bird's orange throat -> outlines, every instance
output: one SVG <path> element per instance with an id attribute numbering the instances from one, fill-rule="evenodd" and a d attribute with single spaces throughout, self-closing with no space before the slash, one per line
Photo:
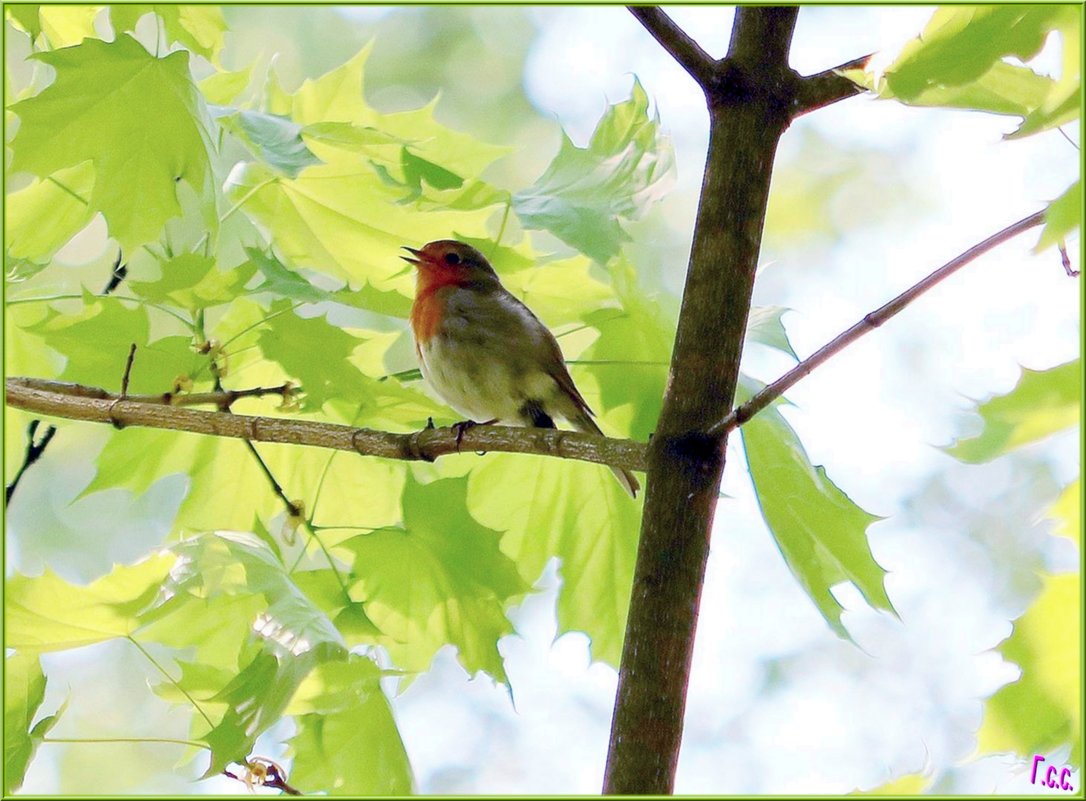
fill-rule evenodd
<path id="1" fill-rule="evenodd" d="M 422 263 L 418 267 L 416 291 L 410 317 L 411 324 L 417 344 L 427 342 L 435 335 L 440 325 L 444 312 L 444 300 L 438 296 L 438 291 L 448 286 L 463 286 L 470 282 L 467 271 L 452 269 L 448 267 L 435 267 Z"/>

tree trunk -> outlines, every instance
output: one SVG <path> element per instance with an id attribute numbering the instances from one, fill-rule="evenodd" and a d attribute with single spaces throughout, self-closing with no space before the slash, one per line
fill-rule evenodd
<path id="1" fill-rule="evenodd" d="M 662 413 L 648 451 L 648 484 L 603 791 L 612 794 L 662 794 L 673 790 L 700 597 L 709 547 L 709 538 L 722 475 L 727 434 L 711 435 L 707 432 L 732 409 L 752 292 L 776 146 L 790 119 L 797 77 L 787 66 L 787 54 L 798 10 L 784 7 L 737 8 L 727 59 L 713 63 L 712 79 L 703 83 L 710 112 L 710 143 L 679 322 Z"/>

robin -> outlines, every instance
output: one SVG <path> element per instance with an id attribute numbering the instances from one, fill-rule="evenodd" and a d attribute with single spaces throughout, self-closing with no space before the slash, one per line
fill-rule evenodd
<path id="1" fill-rule="evenodd" d="M 574 385 L 556 338 L 525 305 L 504 288 L 488 261 L 475 247 L 453 240 L 438 240 L 418 249 L 404 247 L 413 255 L 401 257 L 417 268 L 417 286 L 410 317 L 422 374 L 444 401 L 471 421 L 555 428 L 554 417 L 562 417 L 579 431 L 602 434 L 587 403 Z M 610 468 L 632 498 L 640 487 L 636 479 L 628 470 Z"/>

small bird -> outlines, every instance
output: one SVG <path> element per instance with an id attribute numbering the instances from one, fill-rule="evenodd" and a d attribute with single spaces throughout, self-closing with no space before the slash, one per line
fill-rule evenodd
<path id="1" fill-rule="evenodd" d="M 475 247 L 453 240 L 438 240 L 418 249 L 404 247 L 413 255 L 400 257 L 417 268 L 417 284 L 410 319 L 423 375 L 444 401 L 471 421 L 555 428 L 554 417 L 562 417 L 578 430 L 602 435 L 586 402 L 573 383 L 556 338 L 526 306 L 503 287 L 488 260 Z M 634 498 L 640 485 L 628 470 L 611 468 L 626 491 Z"/>

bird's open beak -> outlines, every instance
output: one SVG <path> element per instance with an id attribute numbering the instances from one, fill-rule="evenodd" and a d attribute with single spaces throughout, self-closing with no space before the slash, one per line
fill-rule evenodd
<path id="1" fill-rule="evenodd" d="M 420 263 L 419 255 L 421 251 L 405 246 L 401 248 L 408 251 L 413 255 L 409 256 L 400 256 L 401 259 L 408 262 L 411 266 L 407 267 L 390 277 L 393 279 L 397 279 L 411 272 L 413 267 L 417 267 Z"/>

